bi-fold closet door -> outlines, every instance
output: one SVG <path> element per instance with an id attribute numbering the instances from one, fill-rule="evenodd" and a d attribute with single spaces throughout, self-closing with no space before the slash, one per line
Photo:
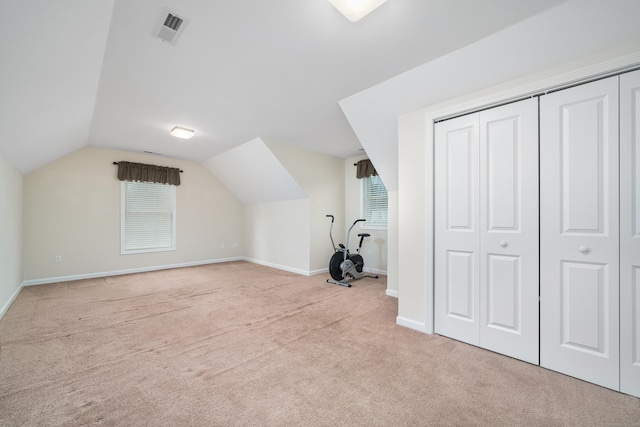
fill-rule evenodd
<path id="1" fill-rule="evenodd" d="M 540 118 L 541 210 L 541 365 L 584 380 L 640 397 L 640 70 L 567 89 L 540 98 Z"/>
<path id="2" fill-rule="evenodd" d="M 537 364 L 539 342 L 540 366 L 640 397 L 640 70 L 540 96 L 539 121 L 536 101 L 528 100 L 435 124 L 435 332 Z M 538 170 L 538 123 L 540 129 Z"/>
<path id="3" fill-rule="evenodd" d="M 540 98 L 540 116 L 541 212 L 540 260 L 541 300 L 541 366 L 545 367 L 607 387 L 619 390 L 619 218 L 619 117 L 618 76 L 563 90 Z"/>
<path id="4" fill-rule="evenodd" d="M 435 332 L 532 363 L 538 364 L 539 333 L 538 304 L 539 287 L 538 216 L 538 99 L 530 99 L 437 123 L 435 127 L 435 284 Z"/>

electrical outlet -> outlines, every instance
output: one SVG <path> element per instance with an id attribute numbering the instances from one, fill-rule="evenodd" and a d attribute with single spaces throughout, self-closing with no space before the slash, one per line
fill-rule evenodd
<path id="1" fill-rule="evenodd" d="M 56 255 L 54 258 L 54 262 L 57 263 L 61 263 L 62 261 L 62 256 L 60 255 Z"/>
<path id="2" fill-rule="evenodd" d="M 223 243 L 222 242 L 220 246 L 223 250 L 225 248 L 225 244 Z"/>
<path id="3" fill-rule="evenodd" d="M 234 242 L 232 245 L 233 248 L 237 248 L 241 245 L 237 242 Z"/>

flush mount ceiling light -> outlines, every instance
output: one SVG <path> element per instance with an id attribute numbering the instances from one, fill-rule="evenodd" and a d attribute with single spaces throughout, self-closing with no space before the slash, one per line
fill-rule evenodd
<path id="1" fill-rule="evenodd" d="M 351 22 L 356 22 L 386 2 L 388 0 L 328 0 L 335 7 Z"/>
<path id="2" fill-rule="evenodd" d="M 184 139 L 189 139 L 193 137 L 195 133 L 195 131 L 194 130 L 178 126 L 173 127 L 169 133 L 173 136 Z"/>

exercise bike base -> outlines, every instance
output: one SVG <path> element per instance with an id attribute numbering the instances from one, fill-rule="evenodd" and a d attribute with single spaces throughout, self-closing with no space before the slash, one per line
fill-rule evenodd
<path id="1" fill-rule="evenodd" d="M 327 283 L 337 284 L 338 285 L 346 287 L 351 287 L 351 284 L 346 282 L 342 282 L 331 279 L 327 279 Z"/>
<path id="2" fill-rule="evenodd" d="M 372 278 L 377 279 L 380 277 L 376 275 L 375 276 L 371 275 L 363 275 L 363 276 L 356 278 L 346 279 L 342 281 L 335 280 L 331 279 L 327 279 L 327 283 L 337 284 L 338 285 L 346 287 L 351 287 L 351 284 L 346 281 L 349 280 L 351 281 L 356 280 L 367 277 L 368 278 Z"/>

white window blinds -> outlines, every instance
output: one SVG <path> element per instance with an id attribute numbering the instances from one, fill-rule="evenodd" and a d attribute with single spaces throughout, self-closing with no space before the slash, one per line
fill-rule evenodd
<path id="1" fill-rule="evenodd" d="M 122 181 L 122 197 L 121 254 L 175 250 L 175 186 L 171 185 L 145 182 Z"/>
<path id="2" fill-rule="evenodd" d="M 362 179 L 362 214 L 366 221 L 363 226 L 383 227 L 387 227 L 388 209 L 388 200 L 387 191 L 381 179 L 376 174 Z"/>

